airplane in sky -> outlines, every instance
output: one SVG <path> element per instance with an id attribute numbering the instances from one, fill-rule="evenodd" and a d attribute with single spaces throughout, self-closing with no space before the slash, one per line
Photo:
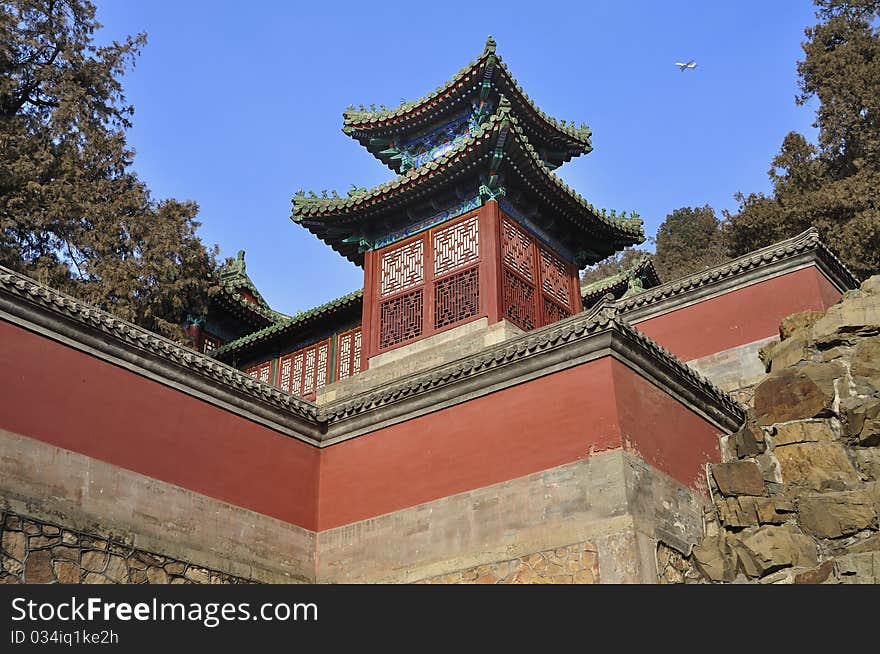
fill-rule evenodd
<path id="1" fill-rule="evenodd" d="M 676 62 L 675 65 L 679 67 L 680 71 L 683 72 L 687 69 L 693 69 L 697 67 L 697 63 L 693 60 L 691 60 L 686 63 Z"/>

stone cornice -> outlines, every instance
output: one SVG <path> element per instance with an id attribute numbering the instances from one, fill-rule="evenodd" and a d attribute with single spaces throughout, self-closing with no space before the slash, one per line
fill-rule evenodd
<path id="1" fill-rule="evenodd" d="M 618 301 L 617 306 L 627 321 L 635 323 L 685 307 L 768 279 L 813 265 L 817 266 L 841 292 L 856 288 L 860 282 L 833 253 L 821 241 L 817 230 L 811 228 L 794 237 L 755 251 L 709 269 L 668 282 Z"/>
<path id="2" fill-rule="evenodd" d="M 218 361 L 73 298 L 8 269 L 0 267 L 0 316 L 15 324 L 177 389 L 302 440 L 313 441 L 320 437 L 320 427 L 316 421 L 317 408 L 314 404 L 278 390 Z"/>

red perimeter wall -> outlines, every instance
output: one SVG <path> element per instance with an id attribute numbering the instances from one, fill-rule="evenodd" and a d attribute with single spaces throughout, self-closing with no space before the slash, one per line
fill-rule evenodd
<path id="1" fill-rule="evenodd" d="M 626 446 L 680 482 L 694 486 L 706 461 L 718 461 L 718 429 L 616 360 L 603 358 L 323 449 L 320 475 L 319 530 L 325 530 L 472 489 L 479 488 L 582 459 L 596 453 Z"/>
<path id="2" fill-rule="evenodd" d="M 681 482 L 693 485 L 705 460 L 717 460 L 717 429 L 614 359 L 604 358 L 553 374 L 322 449 L 307 444 L 137 374 L 8 323 L 0 321 L 0 367 L 5 385 L 0 400 L 0 428 L 64 448 L 312 530 L 323 530 L 547 469 L 625 445 Z"/>
<path id="3" fill-rule="evenodd" d="M 4 389 L 0 399 L 0 428 L 82 454 L 313 530 L 317 524 L 318 449 L 196 398 L 16 326 L 0 321 L 0 367 Z"/>
<path id="4" fill-rule="evenodd" d="M 839 301 L 841 294 L 815 266 L 809 267 L 761 282 L 639 322 L 635 326 L 681 359 L 687 361 L 723 351 L 778 334 L 778 323 L 790 314 L 807 310 L 823 310 Z"/>

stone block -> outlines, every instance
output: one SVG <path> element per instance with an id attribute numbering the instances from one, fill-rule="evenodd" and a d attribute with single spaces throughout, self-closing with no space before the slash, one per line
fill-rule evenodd
<path id="1" fill-rule="evenodd" d="M 92 550 L 83 552 L 82 557 L 82 566 L 85 570 L 102 573 L 107 564 L 108 554 L 102 551 Z"/>
<path id="2" fill-rule="evenodd" d="M 828 421 L 805 420 L 803 421 L 779 424 L 774 429 L 774 441 L 776 446 L 798 443 L 817 442 L 831 442 L 835 440 L 835 435 Z"/>
<path id="3" fill-rule="evenodd" d="M 196 583 L 203 584 L 207 584 L 209 581 L 209 575 L 208 571 L 198 567 L 190 566 L 187 570 L 184 576 L 188 579 Z"/>
<path id="4" fill-rule="evenodd" d="M 834 560 L 828 560 L 815 567 L 795 574 L 792 583 L 797 584 L 820 584 L 825 582 L 831 577 L 834 570 Z"/>
<path id="5" fill-rule="evenodd" d="M 105 572 L 106 576 L 116 583 L 126 583 L 128 579 L 128 571 L 125 560 L 121 557 L 116 555 L 111 555 Z"/>
<path id="6" fill-rule="evenodd" d="M 157 567 L 149 567 L 146 571 L 146 578 L 149 584 L 168 584 L 168 576 L 164 569 Z"/>
<path id="7" fill-rule="evenodd" d="M 730 582 L 736 577 L 736 556 L 728 545 L 724 534 L 720 533 L 715 536 L 704 538 L 702 542 L 694 547 L 692 554 L 695 564 L 702 574 L 712 581 L 721 581 Z"/>
<path id="8" fill-rule="evenodd" d="M 809 329 L 820 319 L 825 315 L 825 311 L 817 311 L 809 310 L 792 314 L 783 319 L 779 325 L 779 333 L 782 340 L 789 339 L 796 332 L 802 329 Z"/>
<path id="9" fill-rule="evenodd" d="M 20 562 L 23 562 L 26 549 L 26 537 L 23 532 L 9 531 L 4 531 L 2 535 L 2 540 L 0 544 L 6 555 Z"/>
<path id="10" fill-rule="evenodd" d="M 766 525 L 756 528 L 748 529 L 736 536 L 733 545 L 738 555 L 744 571 L 749 577 L 760 577 L 780 569 L 793 566 L 814 567 L 818 564 L 816 546 L 811 538 L 794 530 L 788 526 L 776 526 Z"/>
<path id="11" fill-rule="evenodd" d="M 828 309 L 823 317 L 812 326 L 812 336 L 818 344 L 831 346 L 851 340 L 852 336 L 862 333 L 877 333 L 880 329 L 880 298 L 869 294 L 861 294 L 857 296 L 852 296 Z"/>
<path id="12" fill-rule="evenodd" d="M 755 500 L 756 498 L 745 496 L 743 497 L 737 497 L 721 498 L 716 502 L 721 522 L 725 527 L 733 529 L 759 525 L 759 520 Z"/>
<path id="13" fill-rule="evenodd" d="M 770 425 L 775 423 L 816 417 L 820 415 L 830 415 L 835 395 L 834 380 L 845 376 L 845 370 L 839 362 L 828 362 L 783 369 L 772 373 L 756 387 L 754 401 L 759 425 Z"/>
<path id="14" fill-rule="evenodd" d="M 733 435 L 733 438 L 737 456 L 742 458 L 756 455 L 764 451 L 765 446 L 763 429 L 750 421 Z"/>
<path id="15" fill-rule="evenodd" d="M 851 398 L 843 403 L 844 434 L 849 442 L 862 446 L 872 446 L 880 444 L 880 398 Z"/>
<path id="16" fill-rule="evenodd" d="M 47 550 L 30 551 L 28 554 L 24 572 L 24 582 L 30 584 L 42 584 L 54 582 L 55 578 L 52 563 L 51 551 Z"/>
<path id="17" fill-rule="evenodd" d="M 79 584 L 81 579 L 80 569 L 77 564 L 70 561 L 60 560 L 53 561 L 53 568 L 58 582 L 62 584 Z"/>
<path id="18" fill-rule="evenodd" d="M 788 517 L 785 512 L 777 511 L 777 507 L 772 498 L 761 498 L 755 498 L 755 502 L 756 512 L 759 523 L 764 524 L 782 524 L 786 521 Z"/>
<path id="19" fill-rule="evenodd" d="M 78 548 L 61 545 L 52 548 L 52 555 L 55 560 L 65 560 L 73 562 L 79 562 L 79 550 Z"/>
<path id="20" fill-rule="evenodd" d="M 865 378 L 868 383 L 875 389 L 880 390 L 880 336 L 874 336 L 874 337 L 863 339 L 853 349 L 851 361 L 851 374 L 855 377 Z"/>
<path id="21" fill-rule="evenodd" d="M 823 490 L 843 490 L 857 485 L 860 481 L 858 474 L 849 459 L 842 445 L 837 442 L 808 442 L 777 446 L 774 451 L 779 464 L 783 483 L 800 488 L 818 491 Z"/>
<path id="22" fill-rule="evenodd" d="M 866 552 L 860 553 L 847 554 L 836 559 L 840 582 L 844 584 L 875 584 L 880 583 L 880 552 Z"/>
<path id="23" fill-rule="evenodd" d="M 740 495 L 762 495 L 764 491 L 764 482 L 761 471 L 755 463 L 750 461 L 740 461 L 738 462 L 716 464 L 712 465 L 712 472 L 720 492 L 725 496 Z"/>
<path id="24" fill-rule="evenodd" d="M 766 352 L 764 357 L 766 365 L 771 371 L 783 369 L 802 361 L 809 361 L 812 357 L 811 347 L 813 343 L 809 330 L 801 328 L 789 338 L 776 344 Z"/>
<path id="25" fill-rule="evenodd" d="M 855 533 L 874 525 L 877 517 L 873 499 L 865 491 L 845 491 L 804 496 L 798 502 L 798 520 L 804 531 L 821 538 L 837 538 Z"/>
<path id="26" fill-rule="evenodd" d="M 845 553 L 856 553 L 880 551 L 880 533 L 875 533 L 870 536 L 849 545 L 845 549 Z"/>

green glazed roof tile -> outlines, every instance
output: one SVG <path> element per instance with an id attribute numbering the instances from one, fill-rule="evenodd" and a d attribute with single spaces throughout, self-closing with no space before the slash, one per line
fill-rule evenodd
<path id="1" fill-rule="evenodd" d="M 287 316 L 264 328 L 250 333 L 226 344 L 218 348 L 211 353 L 212 357 L 222 359 L 232 353 L 241 351 L 278 335 L 293 331 L 319 318 L 331 315 L 354 304 L 362 299 L 363 293 L 362 289 L 348 294 L 311 309 L 301 312 L 293 316 Z"/>
<path id="2" fill-rule="evenodd" d="M 368 201 L 384 201 L 390 193 L 402 185 L 410 186 L 435 175 L 442 169 L 454 166 L 479 139 L 497 134 L 509 126 L 535 166 L 541 170 L 551 184 L 562 190 L 569 197 L 589 212 L 599 223 L 628 236 L 644 239 L 642 221 L 634 214 L 630 217 L 596 208 L 565 183 L 562 179 L 544 166 L 538 154 L 529 142 L 516 117 L 507 109 L 500 107 L 475 133 L 465 139 L 439 160 L 407 171 L 395 179 L 368 190 L 354 197 L 342 198 L 306 197 L 301 191 L 293 199 L 292 219 L 298 223 L 316 218 L 332 222 L 334 213 L 346 212 Z"/>
<path id="3" fill-rule="evenodd" d="M 581 286 L 581 294 L 585 302 L 598 298 L 620 286 L 639 276 L 647 276 L 652 284 L 648 288 L 661 284 L 653 264 L 652 256 L 646 254 L 642 256 L 630 267 L 591 283 Z"/>
<path id="4" fill-rule="evenodd" d="M 479 57 L 457 72 L 448 82 L 415 101 L 407 102 L 393 109 L 374 111 L 362 111 L 350 109 L 343 112 L 343 132 L 350 135 L 355 131 L 374 129 L 378 123 L 396 122 L 400 119 L 408 120 L 410 113 L 414 117 L 427 109 L 426 105 L 439 96 L 443 96 L 454 89 L 464 79 L 475 74 L 477 68 L 490 61 L 496 63 L 507 80 L 507 84 L 514 90 L 525 106 L 550 128 L 563 134 L 577 142 L 582 148 L 582 154 L 592 151 L 591 139 L 592 131 L 584 124 L 579 127 L 558 120 L 543 112 L 523 90 L 499 55 L 495 54 L 495 41 L 490 36 L 483 51 Z"/>

